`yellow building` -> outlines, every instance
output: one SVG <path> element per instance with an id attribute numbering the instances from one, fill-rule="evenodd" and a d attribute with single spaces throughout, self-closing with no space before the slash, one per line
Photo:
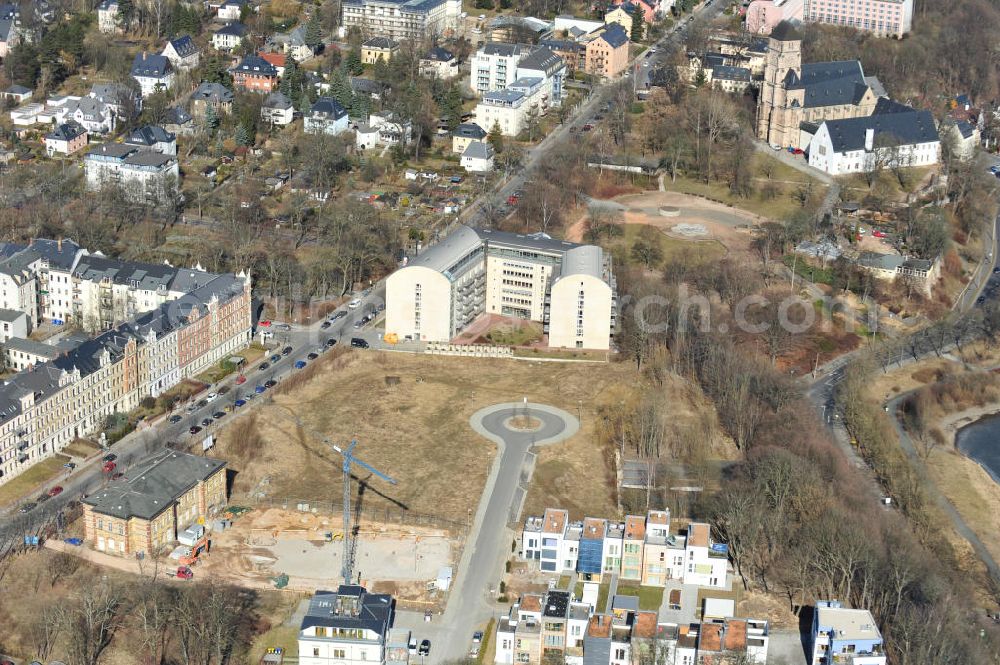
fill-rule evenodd
<path id="1" fill-rule="evenodd" d="M 176 541 L 178 532 L 215 515 L 225 507 L 227 499 L 226 463 L 220 460 L 169 450 L 139 462 L 117 481 L 83 499 L 85 541 L 96 550 L 121 556 L 150 555 L 167 549 Z"/>
<path id="2" fill-rule="evenodd" d="M 374 37 L 362 43 L 361 50 L 361 56 L 363 64 L 374 64 L 380 60 L 387 62 L 398 52 L 399 44 L 393 40 L 387 37 Z"/>

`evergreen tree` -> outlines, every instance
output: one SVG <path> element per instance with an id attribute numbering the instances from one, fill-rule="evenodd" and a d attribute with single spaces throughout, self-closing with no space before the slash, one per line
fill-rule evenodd
<path id="1" fill-rule="evenodd" d="M 233 86 L 232 77 L 225 65 L 217 55 L 212 55 L 203 61 L 202 72 L 202 81 L 218 83 L 226 87 L 231 90 Z"/>
<path id="2" fill-rule="evenodd" d="M 341 71 L 335 71 L 332 76 L 329 94 L 346 108 L 351 108 L 353 93 L 349 82 L 345 74 Z"/>
<path id="3" fill-rule="evenodd" d="M 296 105 L 298 101 L 303 95 L 303 88 L 305 81 L 305 73 L 299 68 L 297 63 L 293 57 L 287 56 L 285 68 L 279 87 L 279 91 L 287 97 Z"/>
<path id="4" fill-rule="evenodd" d="M 497 154 L 499 154 L 503 151 L 504 145 L 504 140 L 502 132 L 498 122 L 495 122 L 487 137 L 487 141 L 494 149 Z"/>
<path id="5" fill-rule="evenodd" d="M 643 17 L 639 11 L 632 12 L 632 21 L 630 39 L 632 42 L 639 43 L 644 39 L 645 26 Z"/>
<path id="6" fill-rule="evenodd" d="M 342 66 L 343 71 L 348 75 L 357 76 L 363 73 L 364 70 L 359 49 L 352 49 L 343 61 Z"/>
<path id="7" fill-rule="evenodd" d="M 302 94 L 299 99 L 299 102 L 297 106 L 300 112 L 305 116 L 309 114 L 311 110 L 312 103 L 309 98 L 308 94 Z"/>
<path id="8" fill-rule="evenodd" d="M 216 129 L 220 125 L 220 120 L 217 112 L 214 106 L 208 105 L 205 112 L 204 119 L 204 125 L 210 132 Z"/>
<path id="9" fill-rule="evenodd" d="M 234 138 L 237 144 L 241 146 L 250 146 L 253 142 L 251 138 L 249 130 L 244 123 L 241 122 L 236 128 Z"/>
<path id="10" fill-rule="evenodd" d="M 119 0 L 118 5 L 118 9 L 116 17 L 119 23 L 127 30 L 131 24 L 135 14 L 135 6 L 132 0 Z"/>
<path id="11" fill-rule="evenodd" d="M 703 86 L 707 81 L 707 77 L 705 72 L 703 68 L 699 68 L 696 74 L 694 81 L 694 86 L 699 88 Z"/>
<path id="12" fill-rule="evenodd" d="M 319 9 L 314 9 L 311 17 L 306 26 L 304 37 L 305 42 L 315 53 L 322 44 L 323 40 L 323 29 Z"/>

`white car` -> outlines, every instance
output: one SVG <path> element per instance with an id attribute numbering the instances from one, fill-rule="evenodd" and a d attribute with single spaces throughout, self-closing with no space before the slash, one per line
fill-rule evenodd
<path id="1" fill-rule="evenodd" d="M 211 402 L 212 401 L 218 397 L 218 394 L 213 392 L 214 393 L 209 393 L 206 397 L 207 401 Z"/>
<path id="2" fill-rule="evenodd" d="M 361 299 L 353 299 L 348 305 L 349 310 L 350 309 L 357 309 L 362 303 Z"/>

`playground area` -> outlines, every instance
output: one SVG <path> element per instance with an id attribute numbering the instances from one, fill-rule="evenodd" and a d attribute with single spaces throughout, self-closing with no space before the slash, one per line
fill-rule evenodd
<path id="1" fill-rule="evenodd" d="M 342 521 L 340 515 L 315 513 L 310 510 L 268 508 L 252 510 L 233 522 L 232 527 L 212 535 L 212 552 L 197 565 L 199 576 L 225 579 L 244 586 L 259 587 L 282 575 L 288 575 L 287 588 L 306 591 L 334 586 L 339 582 L 343 550 Z M 432 588 L 441 568 L 454 565 L 461 547 L 457 537 L 445 530 L 424 526 L 383 523 L 362 519 L 354 564 L 355 580 L 370 588 L 384 588 L 387 584 L 405 600 L 416 602 L 431 602 L 441 595 Z"/>

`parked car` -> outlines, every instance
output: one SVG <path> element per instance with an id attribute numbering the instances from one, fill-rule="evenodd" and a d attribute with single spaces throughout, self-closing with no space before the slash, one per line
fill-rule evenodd
<path id="1" fill-rule="evenodd" d="M 238 399 L 234 402 L 234 406 L 238 408 L 243 406 L 246 404 L 246 400 L 242 399 Z"/>
<path id="2" fill-rule="evenodd" d="M 332 325 L 330 321 L 325 321 L 321 324 L 320 328 L 324 330 L 328 329 Z"/>
<path id="3" fill-rule="evenodd" d="M 263 320 L 258 323 L 259 328 L 260 327 L 270 327 L 273 323 L 269 320 Z"/>
<path id="4" fill-rule="evenodd" d="M 217 420 L 222 418 L 227 414 L 223 411 L 218 411 L 213 414 L 213 418 Z"/>
<path id="5" fill-rule="evenodd" d="M 332 338 L 328 338 L 325 343 L 327 347 L 332 347 L 336 345 L 337 341 L 336 339 Z"/>
<path id="6" fill-rule="evenodd" d="M 66 538 L 63 542 L 72 546 L 78 546 L 76 547 L 82 546 L 83 542 L 83 538 L 72 537 L 70 538 Z"/>
<path id="7" fill-rule="evenodd" d="M 264 386 L 267 388 L 271 388 L 277 385 L 277 381 L 273 380 L 274 379 L 270 379 L 265 382 Z"/>
<path id="8" fill-rule="evenodd" d="M 48 492 L 49 496 L 54 497 L 62 493 L 64 488 L 61 486 L 53 486 Z"/>
<path id="9" fill-rule="evenodd" d="M 111 476 L 111 480 L 116 480 L 120 479 L 124 477 L 124 473 L 120 472 L 116 472 Z"/>
<path id="10" fill-rule="evenodd" d="M 282 349 L 282 355 L 285 356 L 289 355 L 293 350 L 293 347 L 289 346 L 287 346 Z"/>
<path id="11" fill-rule="evenodd" d="M 418 655 L 427 656 L 430 652 L 431 643 L 429 639 L 425 639 L 421 641 L 418 651 Z"/>
<path id="12" fill-rule="evenodd" d="M 297 369 L 301 369 L 305 367 L 307 363 L 303 360 L 299 360 L 294 363 L 294 368 Z"/>
<path id="13" fill-rule="evenodd" d="M 189 428 L 189 433 L 193 435 L 196 434 L 201 431 L 201 427 L 197 426 L 198 425 L 194 425 Z"/>
<path id="14" fill-rule="evenodd" d="M 35 500 L 36 503 L 39 504 L 43 503 L 47 501 L 51 498 L 47 493 L 38 496 Z"/>
<path id="15" fill-rule="evenodd" d="M 275 328 L 280 330 L 287 331 L 291 330 L 291 325 L 286 323 L 280 323 L 274 325 Z"/>
<path id="16" fill-rule="evenodd" d="M 117 459 L 117 455 L 113 453 L 109 453 L 102 458 L 104 462 L 112 462 L 116 460 Z"/>
<path id="17" fill-rule="evenodd" d="M 357 337 L 351 339 L 351 346 L 357 348 L 368 348 L 370 347 L 369 343 L 365 340 L 361 338 L 355 338 Z"/>
<path id="18" fill-rule="evenodd" d="M 173 414 L 175 415 L 170 416 L 169 421 L 172 424 L 176 424 L 176 423 L 181 421 L 183 417 L 177 414 Z"/>
<path id="19" fill-rule="evenodd" d="M 207 395 L 205 399 L 209 402 L 210 402 L 217 398 L 218 397 L 218 393 L 212 392 Z"/>
<path id="20" fill-rule="evenodd" d="M 358 308 L 362 304 L 361 300 L 356 298 L 356 299 L 351 300 L 348 305 L 349 310 L 350 309 L 354 309 Z"/>
<path id="21" fill-rule="evenodd" d="M 345 311 L 341 310 L 334 313 L 329 320 L 332 322 L 334 322 L 346 316 L 347 314 Z"/>
<path id="22" fill-rule="evenodd" d="M 185 580 L 189 580 L 193 578 L 194 574 L 190 567 L 186 566 L 182 566 L 177 568 L 176 574 L 177 578 Z"/>
<path id="23" fill-rule="evenodd" d="M 318 358 L 318 354 L 316 352 L 312 352 L 307 355 L 308 360 L 314 360 Z"/>
<path id="24" fill-rule="evenodd" d="M 411 655 L 416 655 L 418 645 L 417 641 L 415 637 L 411 637 L 408 643 L 408 650 Z"/>
<path id="25" fill-rule="evenodd" d="M 19 509 L 19 513 L 25 514 L 29 512 L 35 508 L 37 504 L 33 502 L 28 502 L 21 505 Z"/>
<path id="26" fill-rule="evenodd" d="M 257 385 L 255 388 L 255 393 L 257 394 L 261 394 L 265 392 L 267 388 L 263 385 Z"/>
<path id="27" fill-rule="evenodd" d="M 473 643 L 478 644 L 482 642 L 483 634 L 483 632 L 479 631 L 475 631 L 472 639 Z"/>
<path id="28" fill-rule="evenodd" d="M 273 354 L 270 358 L 270 362 L 273 363 L 277 362 L 281 359 L 281 355 L 276 353 L 277 354 Z"/>
<path id="29" fill-rule="evenodd" d="M 76 468 L 76 464 L 72 462 L 68 462 L 63 465 L 63 467 L 68 469 L 71 471 L 75 469 Z"/>
<path id="30" fill-rule="evenodd" d="M 263 371 L 267 370 L 270 366 L 270 362 L 263 362 L 258 366 L 258 370 Z"/>
<path id="31" fill-rule="evenodd" d="M 207 427 L 213 424 L 213 422 L 212 418 L 207 418 L 207 417 L 202 420 L 201 424 L 203 427 Z"/>
<path id="32" fill-rule="evenodd" d="M 108 461 L 103 465 L 102 470 L 106 473 L 112 473 L 116 468 L 116 464 L 112 461 Z"/>
<path id="33" fill-rule="evenodd" d="M 196 407 L 199 408 L 203 408 L 203 407 L 207 406 L 209 400 L 203 399 L 199 401 L 198 400 Z"/>

